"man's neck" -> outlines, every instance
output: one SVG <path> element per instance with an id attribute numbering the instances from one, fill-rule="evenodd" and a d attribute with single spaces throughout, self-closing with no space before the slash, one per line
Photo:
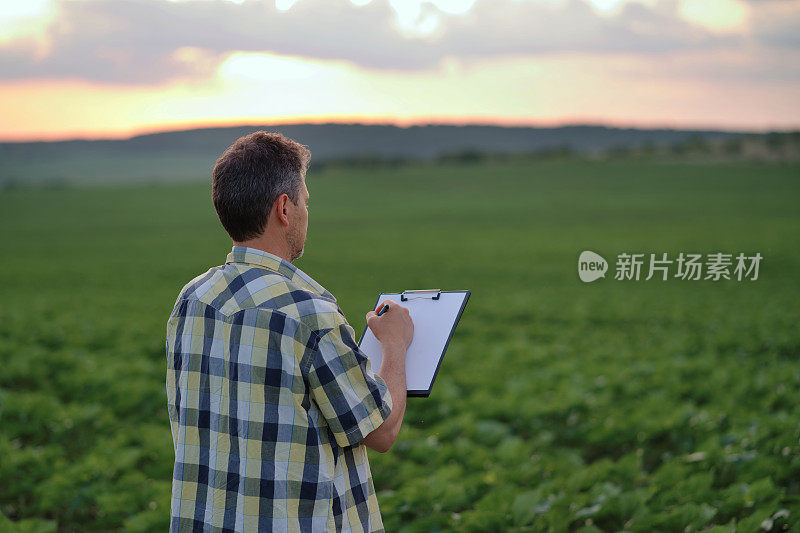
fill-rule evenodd
<path id="1" fill-rule="evenodd" d="M 236 246 L 242 246 L 261 250 L 277 256 L 286 261 L 291 263 L 290 255 L 287 243 L 281 243 L 275 239 L 269 239 L 262 235 L 255 239 L 240 242 L 236 241 L 232 242 Z"/>

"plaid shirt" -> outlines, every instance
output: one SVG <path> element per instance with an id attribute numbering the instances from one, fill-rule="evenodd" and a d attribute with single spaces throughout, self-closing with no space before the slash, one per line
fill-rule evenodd
<path id="1" fill-rule="evenodd" d="M 271 253 L 234 245 L 225 265 L 210 269 L 187 284 L 180 293 L 166 327 L 168 409 L 175 448 L 170 531 L 384 531 L 363 438 L 383 423 L 391 411 L 392 401 L 386 384 L 354 342 L 354 332 L 331 294 L 302 271 Z"/>

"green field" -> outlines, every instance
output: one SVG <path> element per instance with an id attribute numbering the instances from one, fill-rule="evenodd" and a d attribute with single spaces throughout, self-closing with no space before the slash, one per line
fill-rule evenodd
<path id="1" fill-rule="evenodd" d="M 436 287 L 473 291 L 429 399 L 410 399 L 403 429 L 389 454 L 369 453 L 386 531 L 694 531 L 719 526 L 715 531 L 800 530 L 800 166 L 561 161 L 512 164 L 408 166 L 393 170 L 310 170 L 307 181 L 311 193 L 309 239 L 298 265 L 334 293 L 357 332 L 379 290 Z M 212 211 L 209 182 L 195 183 L 50 189 L 16 189 L 0 193 L 0 506 L 0 529 L 78 531 L 166 531 L 173 455 L 165 397 L 165 323 L 180 288 L 191 278 L 224 261 L 231 245 Z M 757 281 L 617 281 L 612 275 L 587 285 L 577 277 L 577 255 L 588 248 L 613 261 L 618 253 L 760 252 L 764 258 Z"/>

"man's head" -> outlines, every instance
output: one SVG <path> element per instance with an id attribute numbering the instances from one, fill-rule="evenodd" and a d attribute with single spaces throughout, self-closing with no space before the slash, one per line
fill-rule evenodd
<path id="1" fill-rule="evenodd" d="M 213 171 L 212 199 L 222 225 L 236 244 L 247 245 L 254 243 L 265 245 L 290 261 L 299 258 L 302 254 L 306 238 L 308 217 L 307 206 L 309 195 L 305 183 L 305 176 L 310 159 L 310 152 L 307 147 L 283 136 L 279 133 L 258 131 L 237 140 L 217 161 Z"/>

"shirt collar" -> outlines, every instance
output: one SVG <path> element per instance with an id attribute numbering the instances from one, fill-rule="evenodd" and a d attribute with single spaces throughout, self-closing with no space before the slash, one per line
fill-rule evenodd
<path id="1" fill-rule="evenodd" d="M 256 248 L 233 245 L 231 252 L 227 255 L 226 263 L 242 263 L 268 269 L 286 277 L 293 282 L 322 296 L 330 299 L 335 300 L 334 296 L 312 278 L 297 267 L 276 255 Z"/>

